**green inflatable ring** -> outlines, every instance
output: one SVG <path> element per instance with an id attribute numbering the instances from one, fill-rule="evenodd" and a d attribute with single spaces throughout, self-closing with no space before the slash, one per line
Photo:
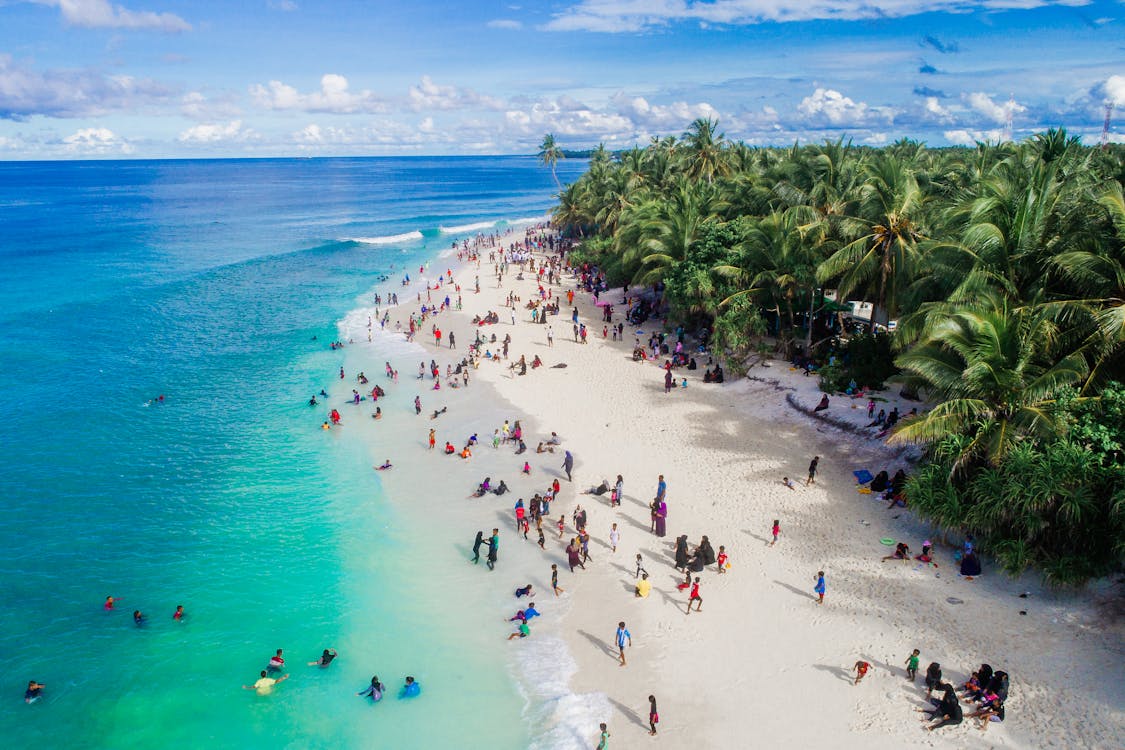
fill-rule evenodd
<path id="1" fill-rule="evenodd" d="M 896 540 L 892 538 L 887 537 L 880 539 L 880 543 L 886 546 L 893 546 L 896 544 Z"/>

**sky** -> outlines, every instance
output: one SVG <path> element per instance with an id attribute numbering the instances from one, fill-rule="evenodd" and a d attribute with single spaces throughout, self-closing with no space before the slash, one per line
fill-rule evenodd
<path id="1" fill-rule="evenodd" d="M 1088 143 L 1099 142 L 1107 101 L 1117 105 L 1109 138 L 1125 143 L 1125 0 L 548 0 L 513 2 L 475 0 L 17 0 L 0 0 L 0 159 L 162 158 L 534 153 L 547 132 L 564 148 L 625 148 L 684 131 L 696 117 L 715 118 L 726 137 L 753 145 L 786 145 L 842 138 L 874 146 L 909 137 L 936 146 L 1023 138 L 1050 127 L 1065 127 Z"/>

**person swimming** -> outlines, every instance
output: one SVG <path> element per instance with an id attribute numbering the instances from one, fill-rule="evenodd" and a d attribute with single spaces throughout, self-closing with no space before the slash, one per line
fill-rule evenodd
<path id="1" fill-rule="evenodd" d="M 378 471 L 382 471 L 390 469 L 393 466 L 389 458 L 383 464 L 374 468 Z"/>
<path id="2" fill-rule="evenodd" d="M 329 666 L 336 657 L 338 653 L 333 649 L 329 649 L 324 649 L 320 658 L 315 661 L 307 663 L 310 666 L 314 666 L 325 667 Z"/>
<path id="3" fill-rule="evenodd" d="M 177 605 L 177 606 L 172 618 L 173 620 L 178 622 L 182 622 L 185 615 L 183 605 Z"/>
<path id="4" fill-rule="evenodd" d="M 272 672 L 281 671 L 284 667 L 283 650 L 279 648 L 273 657 L 271 657 L 268 663 L 268 671 Z"/>
<path id="5" fill-rule="evenodd" d="M 356 694 L 360 696 L 371 697 L 373 703 L 381 700 L 385 691 L 385 686 L 379 681 L 377 676 L 372 676 L 369 686 Z"/>
<path id="6" fill-rule="evenodd" d="M 45 688 L 45 684 L 33 680 L 29 681 L 24 698 L 26 704 L 31 704 L 37 701 L 41 696 L 41 691 Z"/>
<path id="7" fill-rule="evenodd" d="M 402 698 L 417 697 L 420 693 L 420 684 L 411 676 L 407 676 L 405 679 L 405 684 L 401 690 L 400 697 Z"/>
<path id="8" fill-rule="evenodd" d="M 134 622 L 138 627 L 144 624 L 146 618 L 140 610 L 135 610 L 133 614 L 133 618 Z"/>

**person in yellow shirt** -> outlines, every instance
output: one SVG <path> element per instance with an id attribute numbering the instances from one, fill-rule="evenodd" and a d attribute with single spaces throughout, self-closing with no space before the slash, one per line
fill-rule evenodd
<path id="1" fill-rule="evenodd" d="M 279 678 L 274 678 L 268 677 L 266 670 L 260 671 L 260 678 L 255 682 L 253 686 L 248 686 L 244 685 L 242 689 L 255 690 L 259 695 L 264 696 L 269 695 L 275 685 L 287 679 L 290 675 L 284 675 Z"/>
<path id="2" fill-rule="evenodd" d="M 644 573 L 640 581 L 638 581 L 635 587 L 635 596 L 641 598 L 647 598 L 650 592 L 652 585 L 648 578 L 648 574 Z"/>

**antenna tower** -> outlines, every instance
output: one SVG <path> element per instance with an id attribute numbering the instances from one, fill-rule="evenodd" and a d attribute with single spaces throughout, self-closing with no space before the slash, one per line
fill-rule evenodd
<path id="1" fill-rule="evenodd" d="M 1105 102 L 1105 115 L 1100 142 L 1100 146 L 1103 150 L 1107 148 L 1108 140 L 1108 134 L 1111 122 L 1112 113 L 1114 108 L 1114 102 L 1112 100 Z"/>

